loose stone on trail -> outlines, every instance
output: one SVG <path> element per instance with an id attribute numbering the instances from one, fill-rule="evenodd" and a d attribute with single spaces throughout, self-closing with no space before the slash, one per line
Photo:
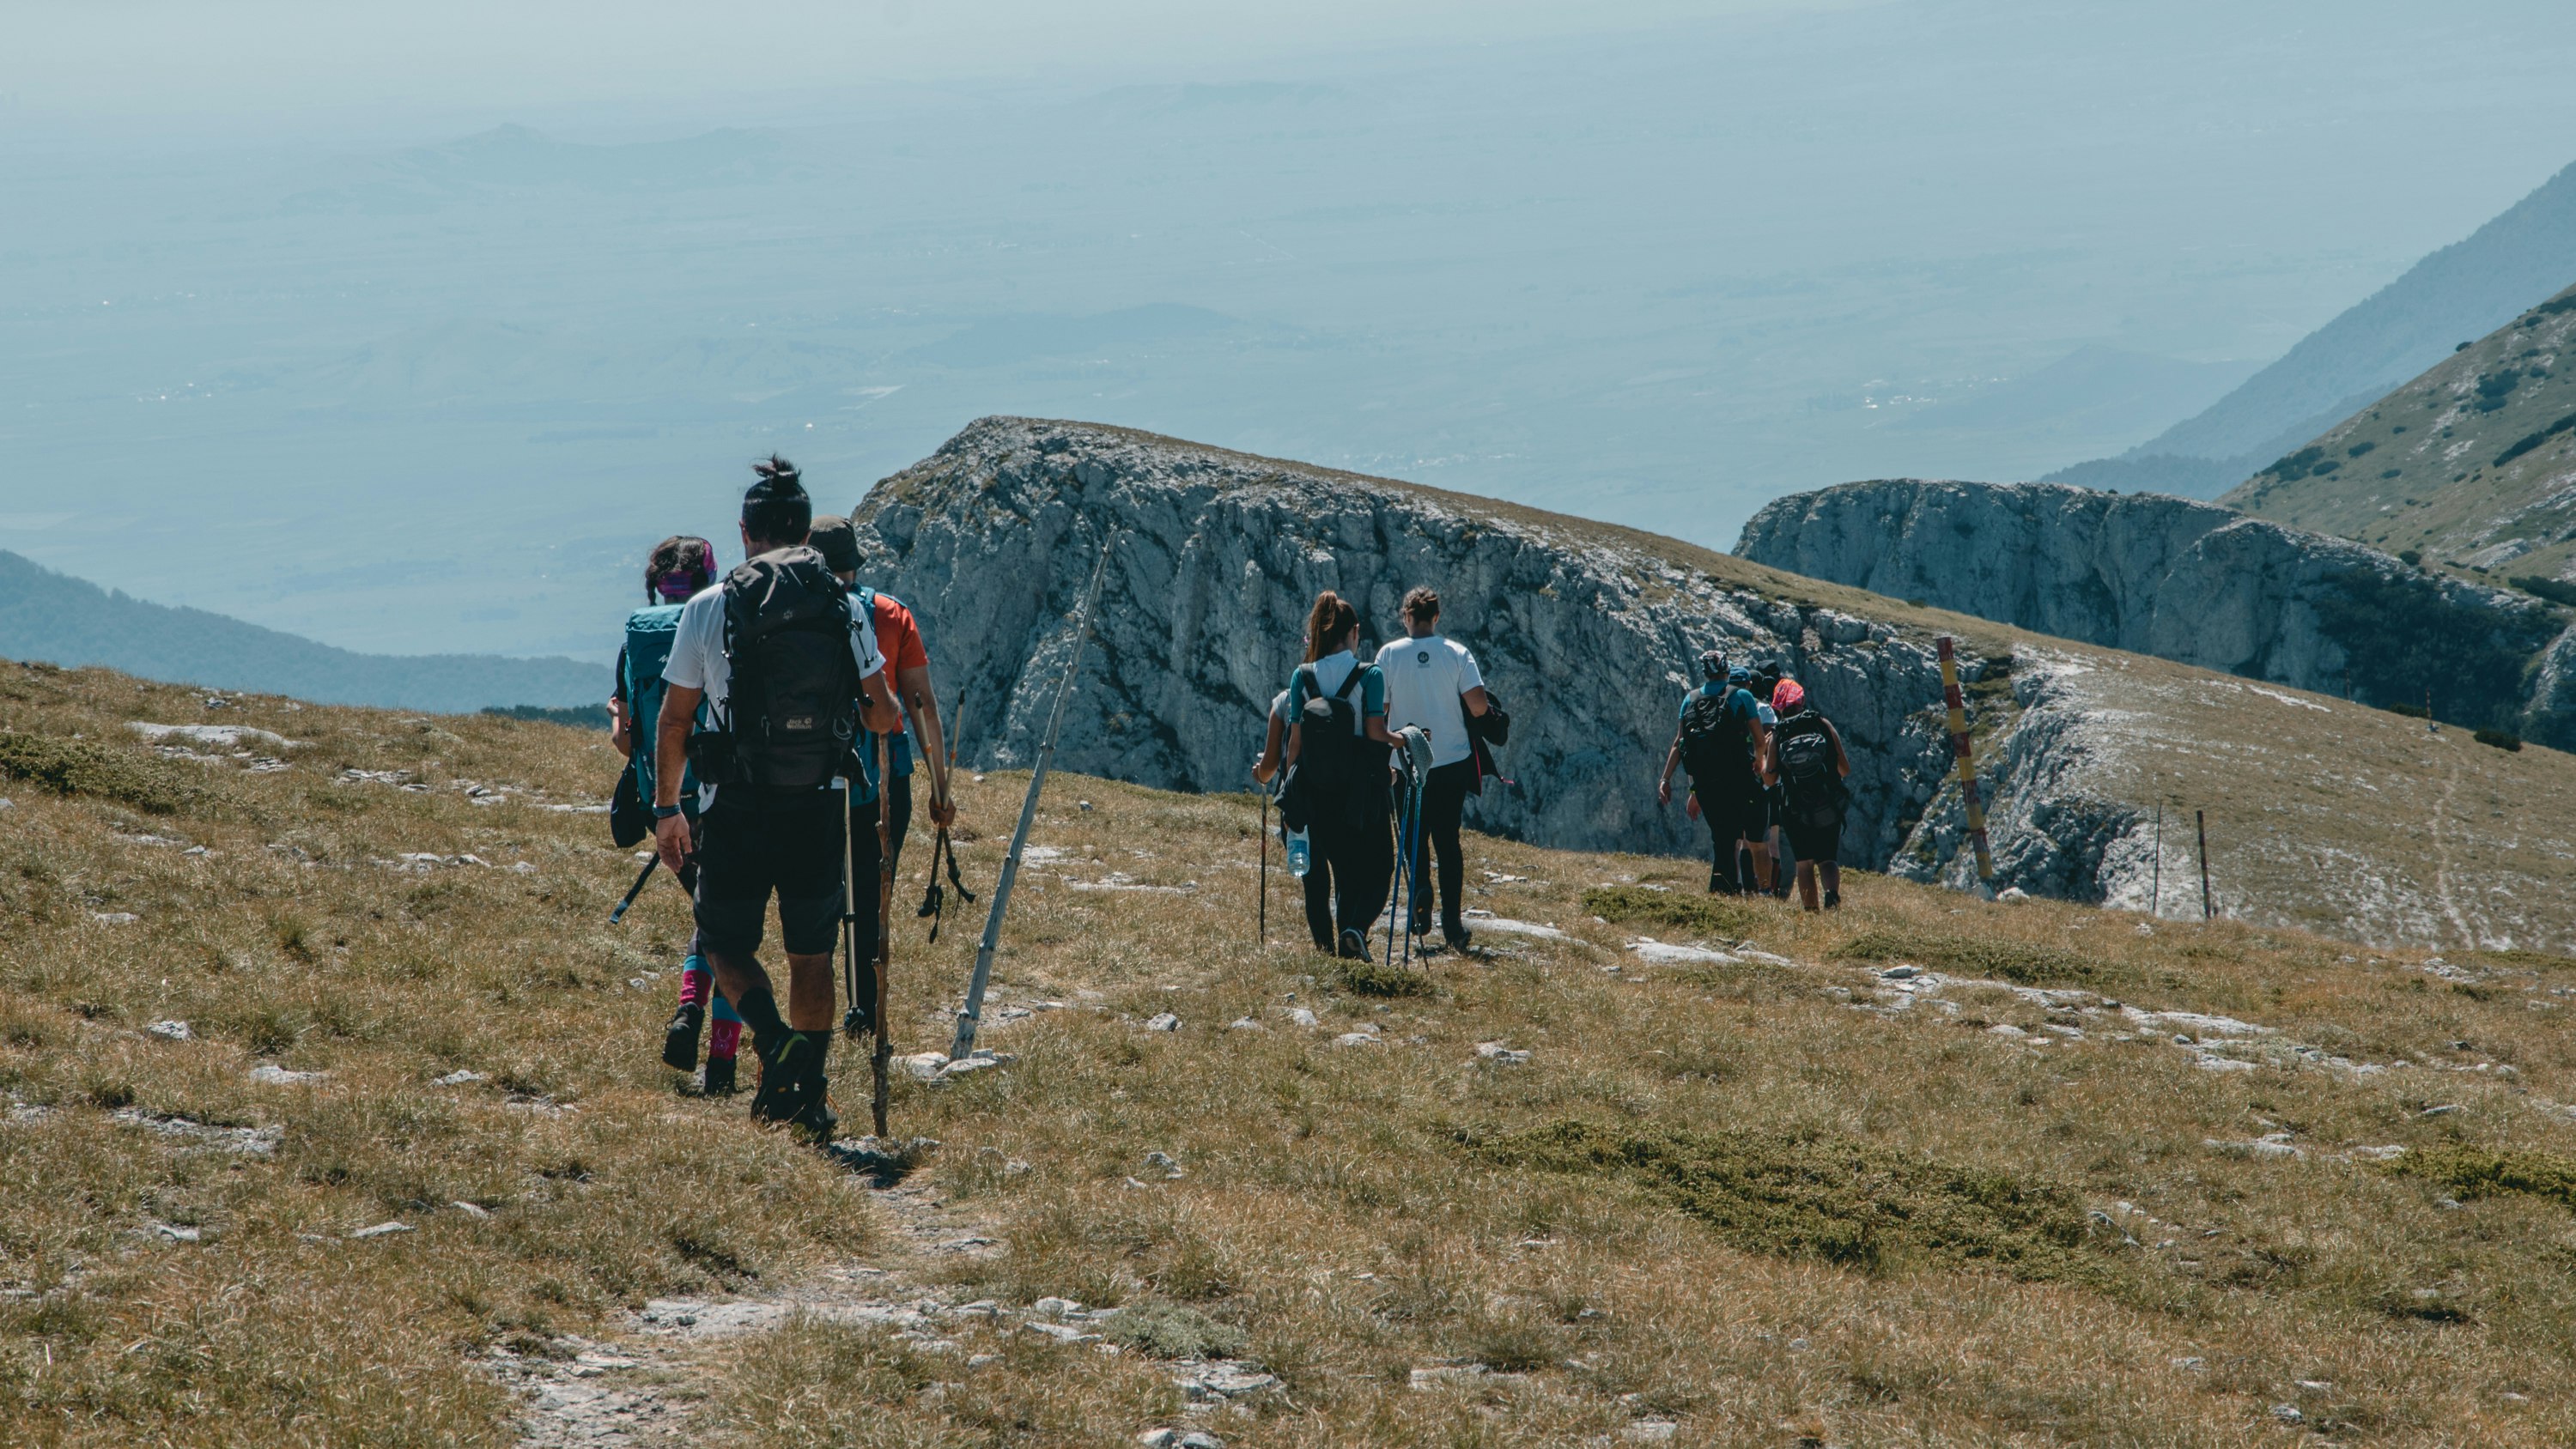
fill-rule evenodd
<path id="1" fill-rule="evenodd" d="M 412 1225 L 397 1220 L 384 1222 L 350 1232 L 347 1236 L 354 1241 L 414 1232 Z"/>
<path id="2" fill-rule="evenodd" d="M 175 1019 L 165 1019 L 152 1022 L 145 1029 L 149 1035 L 172 1041 L 184 1042 L 192 1039 L 192 1030 L 187 1022 Z"/>
<path id="3" fill-rule="evenodd" d="M 1150 1017 L 1144 1024 L 1144 1030 L 1156 1032 L 1177 1032 L 1181 1026 L 1180 1020 L 1174 1013 L 1164 1012 Z"/>

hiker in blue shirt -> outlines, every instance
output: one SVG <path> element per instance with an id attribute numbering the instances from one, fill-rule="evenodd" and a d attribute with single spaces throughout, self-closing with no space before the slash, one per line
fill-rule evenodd
<path id="1" fill-rule="evenodd" d="M 1285 757 L 1294 771 L 1289 789 L 1296 799 L 1282 810 L 1306 818 L 1314 859 L 1304 882 L 1306 918 L 1317 950 L 1353 959 L 1367 956 L 1366 935 L 1386 905 L 1394 861 L 1388 823 L 1390 770 L 1388 751 L 1397 741 L 1387 727 L 1385 678 L 1375 664 L 1362 664 L 1354 652 L 1360 622 L 1355 609 L 1331 590 L 1320 592 L 1309 617 L 1306 659 L 1292 677 L 1286 714 L 1289 725 Z M 1347 721 L 1335 728 L 1338 740 L 1323 731 L 1332 720 Z"/>
<path id="2" fill-rule="evenodd" d="M 651 737 L 663 694 L 662 676 L 682 608 L 689 598 L 714 584 L 718 574 L 714 547 L 705 539 L 675 535 L 653 548 L 644 573 L 648 604 L 628 616 L 610 707 L 613 745 L 628 758 L 639 802 L 652 799 L 654 758 Z M 706 1095 L 726 1095 L 736 1090 L 736 1058 L 743 1023 L 714 987 L 712 975 L 694 933 L 681 973 L 679 1005 L 667 1026 L 662 1061 L 682 1073 L 696 1070 L 699 1039 L 711 1011 L 715 1025 L 707 1035 L 707 1058 L 701 1091 Z M 679 883 L 694 894 L 695 865 L 683 865 Z M 694 810 L 696 790 L 684 787 L 682 800 Z"/>
<path id="3" fill-rule="evenodd" d="M 1687 767 L 1692 779 L 1692 804 L 1710 831 L 1713 853 L 1710 892 L 1741 895 L 1745 889 L 1734 864 L 1737 841 L 1745 843 L 1751 857 L 1757 890 L 1770 892 L 1771 864 L 1767 841 L 1770 819 L 1767 786 L 1774 777 L 1770 732 L 1751 690 L 1731 681 L 1724 653 L 1713 648 L 1700 657 L 1705 682 L 1683 696 L 1676 732 L 1659 780 L 1658 800 L 1671 803 L 1671 778 L 1677 767 Z"/>

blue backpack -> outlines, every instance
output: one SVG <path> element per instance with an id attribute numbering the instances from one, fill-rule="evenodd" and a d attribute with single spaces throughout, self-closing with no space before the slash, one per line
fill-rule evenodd
<path id="1" fill-rule="evenodd" d="M 620 655 L 618 686 L 629 710 L 634 748 L 612 802 L 612 836 L 621 848 L 637 842 L 652 831 L 647 808 L 654 797 L 658 720 L 666 688 L 662 675 L 674 645 L 682 604 L 650 605 L 632 612 L 625 625 L 625 645 Z M 695 779 L 683 776 L 682 802 L 695 811 Z"/>

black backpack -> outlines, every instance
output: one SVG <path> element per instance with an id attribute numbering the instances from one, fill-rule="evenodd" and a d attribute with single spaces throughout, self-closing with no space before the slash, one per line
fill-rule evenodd
<path id="1" fill-rule="evenodd" d="M 1680 735 L 1683 765 L 1696 785 L 1707 785 L 1727 775 L 1750 776 L 1750 756 L 1742 718 L 1728 718 L 1727 706 L 1736 690 L 1731 684 L 1714 695 L 1702 690 L 1694 691 L 1681 714 Z"/>
<path id="2" fill-rule="evenodd" d="M 1781 721 L 1774 732 L 1774 750 L 1789 809 L 1801 816 L 1819 821 L 1837 811 L 1842 805 L 1842 784 L 1835 769 L 1835 750 L 1823 717 L 1810 708 Z"/>
<path id="3" fill-rule="evenodd" d="M 814 549 L 799 546 L 757 556 L 733 570 L 724 581 L 724 648 L 732 670 L 724 715 L 731 742 L 730 769 L 721 773 L 701 772 L 721 782 L 778 789 L 818 788 L 847 771 L 858 730 L 858 696 L 862 685 L 852 647 L 852 615 L 848 594 Z"/>
<path id="4" fill-rule="evenodd" d="M 1355 817 L 1360 773 L 1357 707 L 1350 698 L 1364 667 L 1356 662 L 1340 689 L 1328 695 L 1322 692 L 1312 663 L 1299 667 L 1308 695 L 1294 723 L 1303 726 L 1298 755 L 1282 787 L 1282 819 L 1289 829 L 1307 829 L 1317 818 L 1344 819 Z"/>

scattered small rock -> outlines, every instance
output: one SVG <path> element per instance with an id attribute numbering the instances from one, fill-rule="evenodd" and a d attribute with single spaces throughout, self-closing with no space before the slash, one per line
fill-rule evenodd
<path id="1" fill-rule="evenodd" d="M 1882 980 L 1908 980 L 1916 978 L 1922 974 L 1921 968 L 1913 965 L 1896 965 L 1888 968 L 1878 973 Z"/>
<path id="2" fill-rule="evenodd" d="M 2419 1117 L 2430 1118 L 2455 1114 L 2465 1110 L 2460 1104 L 2442 1104 L 2426 1108 L 2419 1113 Z"/>
<path id="3" fill-rule="evenodd" d="M 2205 1359 L 2199 1356 L 2182 1356 L 2173 1358 L 2169 1362 L 2172 1367 L 2187 1372 L 2199 1372 L 2205 1369 Z"/>
<path id="4" fill-rule="evenodd" d="M 469 1201 L 458 1200 L 451 1203 L 450 1206 L 476 1220 L 489 1220 L 492 1215 L 489 1210 Z"/>
<path id="5" fill-rule="evenodd" d="M 1167 1427 L 1142 1431 L 1137 1437 L 1137 1443 L 1148 1449 L 1175 1449 L 1179 1442 L 1179 1430 Z"/>
<path id="6" fill-rule="evenodd" d="M 248 1072 L 250 1080 L 269 1085 L 306 1085 L 323 1080 L 328 1073 L 317 1071 L 301 1071 L 286 1069 L 271 1063 L 260 1063 Z"/>
<path id="7" fill-rule="evenodd" d="M 1240 1030 L 1259 1031 L 1264 1029 L 1259 1022 L 1248 1016 L 1239 1018 L 1228 1024 L 1227 1030 Z"/>
<path id="8" fill-rule="evenodd" d="M 183 1042 L 193 1039 L 192 1029 L 186 1021 L 174 1019 L 152 1021 L 145 1029 L 148 1034 L 167 1040 Z"/>
<path id="9" fill-rule="evenodd" d="M 169 1241 L 194 1243 L 200 1241 L 201 1233 L 198 1228 L 153 1221 L 149 1226 L 149 1233 Z"/>
<path id="10" fill-rule="evenodd" d="M 1522 1064 L 1530 1061 L 1531 1053 L 1529 1049 L 1514 1049 L 1501 1041 L 1490 1041 L 1477 1044 L 1475 1051 L 1477 1058 L 1502 1064 Z"/>
<path id="11" fill-rule="evenodd" d="M 1058 1318 L 1070 1316 L 1081 1312 L 1084 1306 L 1078 1301 L 1056 1296 L 1046 1296 L 1038 1299 L 1032 1305 L 1031 1311 L 1043 1317 Z"/>
<path id="12" fill-rule="evenodd" d="M 1380 1044 L 1380 1038 L 1375 1031 L 1363 1030 L 1342 1034 L 1334 1039 L 1333 1046 L 1349 1048 Z"/>
<path id="13" fill-rule="evenodd" d="M 1634 1442 L 1664 1442 L 1675 1438 L 1678 1433 L 1679 1426 L 1676 1422 L 1667 1420 L 1639 1420 L 1631 1423 L 1621 1430 L 1621 1437 Z"/>
<path id="14" fill-rule="evenodd" d="M 1176 1159 L 1164 1151 L 1156 1150 L 1147 1152 L 1145 1160 L 1151 1166 L 1161 1169 L 1166 1180 L 1178 1180 L 1186 1175 L 1185 1170 Z"/>
<path id="15" fill-rule="evenodd" d="M 1292 1025 L 1310 1029 L 1319 1026 L 1319 1019 L 1314 1012 L 1306 1008 L 1299 1007 L 1289 1009 L 1286 1014 Z"/>
<path id="16" fill-rule="evenodd" d="M 1479 1363 L 1414 1368 L 1409 1373 L 1409 1386 L 1416 1392 L 1427 1392 L 1472 1383 L 1490 1375 L 1492 1371 L 1489 1366 Z"/>
<path id="17" fill-rule="evenodd" d="M 2271 1416 L 2278 1421 L 2288 1424 L 2299 1424 L 2304 1422 L 2304 1414 L 2297 1406 L 2290 1404 L 2276 1404 L 2270 1410 Z"/>
<path id="18" fill-rule="evenodd" d="M 2006 888 L 1997 894 L 1996 900 L 2000 902 L 2022 902 L 2030 899 L 2028 893 L 2022 888 L 2015 886 Z"/>
<path id="19" fill-rule="evenodd" d="M 92 918 L 96 923 L 116 925 L 133 923 L 141 919 L 136 913 L 119 911 L 120 912 L 92 912 Z"/>
<path id="20" fill-rule="evenodd" d="M 433 1080 L 430 1085 L 441 1088 L 462 1086 L 486 1080 L 485 1074 L 469 1069 L 460 1069 Z"/>
<path id="21" fill-rule="evenodd" d="M 1156 1032 L 1177 1032 L 1180 1027 L 1180 1020 L 1174 1013 L 1162 1012 L 1150 1017 L 1144 1024 L 1144 1030 Z"/>
<path id="22" fill-rule="evenodd" d="M 1076 1325 L 1030 1321 L 1023 1324 L 1024 1329 L 1036 1332 L 1067 1344 L 1075 1344 L 1099 1341 L 1099 1335 L 1084 1332 Z"/>
<path id="23" fill-rule="evenodd" d="M 407 1233 L 415 1230 L 410 1224 L 397 1220 L 377 1224 L 350 1232 L 347 1236 L 353 1240 L 362 1240 Z"/>

